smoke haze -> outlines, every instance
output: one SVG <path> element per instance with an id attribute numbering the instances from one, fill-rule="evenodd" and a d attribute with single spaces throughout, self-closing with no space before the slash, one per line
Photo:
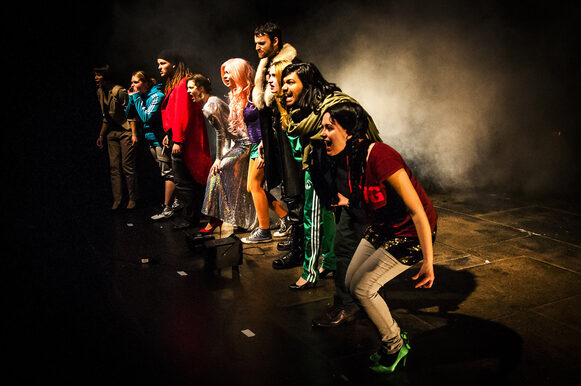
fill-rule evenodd
<path id="1" fill-rule="evenodd" d="M 535 193 L 576 187 L 579 176 L 578 156 L 573 145 L 578 138 L 578 120 L 575 113 L 576 96 L 572 91 L 579 85 L 578 58 L 568 43 L 572 33 L 574 10 L 542 7 L 532 4 L 477 2 L 394 2 L 378 5 L 369 2 L 295 3 L 277 7 L 265 2 L 252 5 L 230 2 L 191 2 L 170 0 L 147 3 L 113 3 L 112 33 L 108 46 L 108 61 L 126 72 L 126 84 L 133 69 L 144 68 L 157 75 L 155 56 L 164 47 L 181 49 L 192 70 L 209 75 L 219 97 L 228 92 L 219 79 L 219 65 L 230 57 L 243 57 L 255 66 L 258 60 L 254 51 L 252 30 L 267 19 L 278 23 L 283 31 L 283 39 L 296 47 L 302 60 L 315 63 L 327 79 L 358 100 L 373 117 L 385 142 L 399 151 L 425 184 L 441 189 L 498 188 Z"/>

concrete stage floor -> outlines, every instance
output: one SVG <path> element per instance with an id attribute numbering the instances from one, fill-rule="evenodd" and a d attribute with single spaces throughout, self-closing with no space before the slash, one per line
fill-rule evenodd
<path id="1" fill-rule="evenodd" d="M 523 199 L 500 193 L 446 193 L 430 194 L 440 216 L 435 247 L 436 281 L 433 290 L 415 290 L 410 278 L 417 270 L 416 266 L 385 286 L 384 293 L 396 320 L 410 335 L 412 349 L 407 366 L 388 376 L 373 376 L 368 370 L 368 357 L 377 347 L 377 334 L 366 317 L 332 329 L 316 329 L 310 322 L 330 305 L 334 289 L 333 280 L 323 280 L 316 289 L 295 293 L 286 287 L 299 276 L 300 268 L 275 272 L 270 264 L 278 254 L 273 243 L 244 247 L 244 260 L 237 274 L 228 268 L 214 275 L 204 268 L 204 251 L 195 253 L 187 247 L 185 231 L 173 231 L 171 220 L 162 224 L 149 221 L 154 206 L 146 202 L 133 211 L 110 212 L 107 191 L 102 195 L 98 193 L 65 197 L 54 205 L 36 205 L 9 225 L 8 274 L 15 282 L 6 293 L 10 299 L 4 313 L 8 360 L 2 384 L 197 385 L 376 385 L 476 384 L 547 385 L 574 384 L 581 380 L 581 206 L 566 201 Z M 158 261 L 142 265 L 142 257 Z M 242 333 L 249 329 L 255 336 Z"/>

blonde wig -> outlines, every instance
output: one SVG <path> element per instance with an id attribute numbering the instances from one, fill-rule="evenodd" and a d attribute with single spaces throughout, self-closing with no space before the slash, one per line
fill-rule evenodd
<path id="1" fill-rule="evenodd" d="M 221 72 L 222 80 L 226 86 L 224 75 L 227 70 L 230 75 L 230 86 L 226 85 L 230 88 L 229 95 L 229 105 L 230 109 L 229 122 L 232 127 L 239 129 L 245 127 L 243 117 L 243 111 L 249 100 L 254 84 L 254 70 L 250 64 L 245 60 L 240 58 L 233 58 L 228 60 L 221 65 Z"/>

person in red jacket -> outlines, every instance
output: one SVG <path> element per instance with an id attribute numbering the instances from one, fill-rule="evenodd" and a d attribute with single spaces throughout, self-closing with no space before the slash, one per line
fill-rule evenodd
<path id="1" fill-rule="evenodd" d="M 161 107 L 163 127 L 166 134 L 163 145 L 171 149 L 173 167 L 177 195 L 183 206 L 182 214 L 174 225 L 174 229 L 183 229 L 199 225 L 206 181 L 212 163 L 204 117 L 200 104 L 193 102 L 187 92 L 187 77 L 192 74 L 180 55 L 170 50 L 163 50 L 158 56 L 157 62 L 160 74 L 165 84 L 164 94 L 166 95 Z"/>

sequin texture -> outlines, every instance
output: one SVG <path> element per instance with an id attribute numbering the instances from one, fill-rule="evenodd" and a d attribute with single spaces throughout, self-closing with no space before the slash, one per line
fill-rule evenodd
<path id="1" fill-rule="evenodd" d="M 408 237 L 400 237 L 386 234 L 380 231 L 379 227 L 369 226 L 364 234 L 364 238 L 372 244 L 377 249 L 382 248 L 386 250 L 401 263 L 410 266 L 415 264 L 423 259 L 420 243 L 418 238 Z"/>
<path id="2" fill-rule="evenodd" d="M 258 225 L 257 217 L 252 197 L 246 190 L 249 160 L 249 155 L 251 144 L 244 129 L 231 130 L 228 126 L 229 109 L 226 103 L 215 97 L 211 97 L 204 106 L 203 110 L 206 117 L 216 131 L 216 153 L 220 160 L 220 171 L 215 174 L 210 173 L 207 180 L 205 197 L 201 213 L 245 229 L 253 229 Z M 233 147 L 228 147 L 231 142 Z"/>

